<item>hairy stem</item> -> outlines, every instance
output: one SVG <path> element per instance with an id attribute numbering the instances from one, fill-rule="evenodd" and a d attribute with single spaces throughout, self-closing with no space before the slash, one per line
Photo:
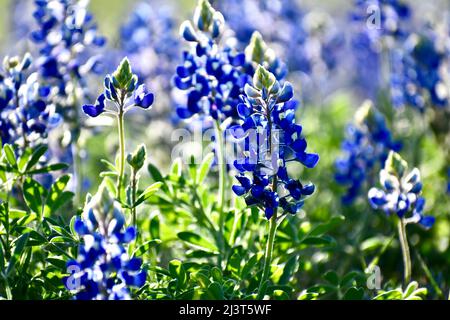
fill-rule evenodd
<path id="1" fill-rule="evenodd" d="M 410 282 L 411 278 L 411 263 L 410 252 L 407 238 L 406 233 L 406 224 L 403 218 L 402 217 L 399 221 L 398 226 L 399 238 L 401 246 L 403 258 L 404 268 L 404 284 L 406 285 Z"/>
<path id="2" fill-rule="evenodd" d="M 132 169 L 131 189 L 131 194 L 132 200 L 131 198 L 132 206 L 131 212 L 132 216 L 132 224 L 135 228 L 137 226 L 136 211 L 135 202 L 136 202 L 137 182 L 136 170 L 134 169 Z"/>
<path id="3" fill-rule="evenodd" d="M 220 266 L 222 262 L 222 256 L 224 253 L 225 244 L 224 231 L 225 216 L 224 211 L 225 194 L 226 182 L 226 166 L 224 150 L 224 146 L 223 133 L 221 129 L 218 121 L 215 121 L 215 135 L 216 149 L 219 171 L 219 184 L 217 204 L 219 216 L 219 246 L 221 250 L 218 260 Z"/>
<path id="4" fill-rule="evenodd" d="M 119 174 L 117 184 L 117 192 L 116 196 L 120 201 L 121 194 L 121 190 L 123 182 L 124 174 L 125 152 L 125 147 L 124 124 L 124 117 L 123 104 L 121 104 L 119 110 L 118 117 L 118 121 L 119 143 L 119 153 L 120 151 L 119 160 Z"/>
<path id="5" fill-rule="evenodd" d="M 269 232 L 265 252 L 263 272 L 260 283 L 258 291 L 258 299 L 263 299 L 265 291 L 263 292 L 265 282 L 268 280 L 270 272 L 270 268 L 272 260 L 272 254 L 274 246 L 274 243 L 277 226 L 277 208 L 274 208 L 275 211 L 269 222 Z"/>

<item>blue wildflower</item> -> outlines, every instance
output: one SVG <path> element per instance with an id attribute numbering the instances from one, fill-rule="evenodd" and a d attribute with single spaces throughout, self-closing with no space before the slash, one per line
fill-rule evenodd
<path id="1" fill-rule="evenodd" d="M 411 172 L 407 173 L 407 163 L 395 152 L 391 151 L 386 161 L 384 168 L 380 172 L 380 182 L 383 189 L 375 188 L 371 188 L 368 193 L 369 201 L 373 208 L 385 211 L 387 215 L 395 214 L 400 218 L 404 220 L 405 224 L 412 223 L 418 223 L 427 228 L 429 228 L 434 224 L 435 218 L 431 216 L 425 216 L 423 213 L 425 205 L 425 199 L 421 196 L 422 186 L 420 171 L 415 167 Z"/>
<path id="2" fill-rule="evenodd" d="M 375 170 L 382 167 L 387 157 L 390 150 L 400 151 L 401 144 L 393 140 L 392 135 L 388 127 L 382 114 L 376 110 L 372 103 L 368 101 L 357 111 L 355 124 L 348 125 L 346 139 L 342 145 L 344 155 L 336 161 L 335 166 L 336 171 L 335 178 L 338 183 L 348 187 L 347 192 L 342 198 L 343 204 L 351 204 L 364 190 L 366 183 L 370 181 L 374 175 Z"/>
<path id="3" fill-rule="evenodd" d="M 441 44 L 449 43 L 448 37 L 443 39 L 438 33 L 430 28 L 425 28 L 425 31 L 418 34 L 412 34 L 403 42 L 401 47 L 391 52 L 392 65 L 391 76 L 391 92 L 394 106 L 398 107 L 411 106 L 423 112 L 426 106 L 430 104 L 435 107 L 444 108 L 449 105 L 450 99 L 450 93 L 448 88 L 445 70 L 447 66 L 449 55 L 449 49 Z"/>
<path id="4" fill-rule="evenodd" d="M 245 62 L 245 53 L 236 53 L 229 45 L 222 46 L 218 41 L 224 30 L 224 19 L 221 13 L 213 9 L 207 0 L 200 0 L 196 8 L 193 21 L 185 21 L 180 28 L 180 33 L 185 40 L 192 43 L 192 50 L 183 52 L 183 64 L 177 67 L 174 83 L 178 89 L 187 92 L 187 98 L 186 105 L 177 106 L 177 114 L 182 119 L 188 119 L 195 115 L 210 116 L 214 119 L 222 121 L 230 117 L 234 119 L 238 118 L 236 107 L 239 102 L 239 95 L 242 94 L 242 90 L 249 77 L 242 69 Z"/>
<path id="5" fill-rule="evenodd" d="M 104 92 L 99 95 L 95 104 L 94 105 L 88 104 L 82 107 L 83 111 L 90 117 L 96 117 L 107 111 L 113 112 L 106 109 L 106 101 L 111 101 L 118 107 L 117 112 L 121 113 L 125 113 L 132 107 L 139 107 L 143 109 L 149 109 L 152 105 L 154 101 L 154 94 L 149 91 L 144 84 L 137 86 L 138 81 L 138 77 L 132 72 L 130 64 L 127 58 L 124 58 L 116 71 L 112 74 L 105 77 L 104 84 Z"/>
<path id="6" fill-rule="evenodd" d="M 70 277 L 65 278 L 65 284 L 68 289 L 75 293 L 75 300 L 131 300 L 130 287 L 141 288 L 146 282 L 146 271 L 141 268 L 142 263 L 141 259 L 129 256 L 125 246 L 136 238 L 136 230 L 132 227 L 124 228 L 125 219 L 118 204 L 110 197 L 106 187 L 102 184 L 97 194 L 88 201 L 84 209 L 82 219 L 78 218 L 75 222 L 74 229 L 84 242 L 80 244 L 77 259 L 69 261 L 66 266 L 71 273 Z"/>
<path id="7" fill-rule="evenodd" d="M 299 162 L 308 168 L 314 168 L 319 160 L 319 155 L 306 152 L 307 146 L 306 140 L 302 135 L 302 127 L 295 122 L 296 101 L 292 101 L 293 95 L 292 86 L 287 81 L 282 87 L 271 72 L 260 66 L 253 77 L 253 85 L 246 84 L 245 89 L 245 94 L 237 108 L 241 119 L 240 124 L 233 127 L 234 136 L 242 141 L 244 148 L 242 157 L 234 161 L 234 166 L 240 173 L 236 177 L 239 183 L 233 186 L 233 191 L 239 196 L 244 196 L 248 205 L 255 205 L 263 209 L 268 220 L 277 212 L 277 208 L 281 206 L 285 213 L 295 214 L 302 206 L 305 198 L 312 194 L 315 188 L 313 184 L 303 184 L 298 180 L 291 177 L 288 173 L 288 162 Z M 248 171 L 250 176 L 245 175 Z"/>
<path id="8" fill-rule="evenodd" d="M 59 95 L 65 97 L 70 94 L 65 90 L 71 86 L 67 84 L 77 85 L 86 91 L 88 86 L 84 77 L 89 72 L 100 73 L 100 57 L 90 53 L 89 49 L 103 47 L 106 41 L 104 37 L 99 35 L 93 17 L 87 10 L 88 1 L 68 0 L 41 0 L 35 2 L 35 9 L 33 16 L 37 24 L 37 28 L 31 32 L 31 40 L 40 47 L 40 57 L 38 61 L 41 76 L 59 89 Z"/>
<path id="9" fill-rule="evenodd" d="M 159 79 L 163 91 L 169 89 L 173 71 L 172 61 L 179 57 L 180 51 L 180 47 L 176 32 L 174 32 L 174 28 L 176 21 L 173 8 L 166 6 L 154 6 L 144 0 L 138 3 L 125 24 L 122 25 L 120 32 L 120 43 L 121 47 L 130 60 L 139 79 L 145 83 L 149 80 L 154 81 Z"/>
<path id="10" fill-rule="evenodd" d="M 39 84 L 37 73 L 28 74 L 31 69 L 32 59 L 30 55 L 26 54 L 21 61 L 18 57 L 5 57 L 4 62 L 4 69 L 0 74 L 0 136 L 3 143 L 17 144 L 24 148 L 44 142 L 50 130 L 56 127 L 60 122 L 60 116 L 55 111 L 55 107 L 50 101 L 51 91 L 49 87 Z"/>
<path id="11" fill-rule="evenodd" d="M 217 1 L 217 7 L 224 13 L 226 20 L 235 33 L 240 44 L 247 44 L 256 30 L 262 33 L 270 46 L 284 48 L 279 53 L 280 58 L 287 63 L 288 69 L 292 72 L 302 72 L 313 78 L 324 77 L 329 72 L 337 68 L 337 59 L 345 43 L 343 35 L 338 29 L 330 16 L 322 12 L 314 11 L 307 13 L 302 10 L 296 1 L 282 0 L 232 0 L 230 1 Z"/>

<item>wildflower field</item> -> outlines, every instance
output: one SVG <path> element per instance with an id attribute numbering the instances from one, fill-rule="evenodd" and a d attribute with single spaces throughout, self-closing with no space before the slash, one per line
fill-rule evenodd
<path id="1" fill-rule="evenodd" d="M 448 300 L 450 287 L 450 5 L 449 1 L 380 0 L 335 0 L 325 1 L 263 0 L 122 1 L 86 0 L 0 0 L 0 161 L 0 300 Z"/>

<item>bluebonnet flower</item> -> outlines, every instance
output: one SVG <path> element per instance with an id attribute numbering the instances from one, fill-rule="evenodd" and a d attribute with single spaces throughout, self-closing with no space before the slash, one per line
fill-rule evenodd
<path id="1" fill-rule="evenodd" d="M 101 47 L 107 42 L 104 37 L 99 35 L 93 17 L 87 10 L 88 1 L 70 0 L 36 0 L 35 4 L 36 8 L 33 15 L 37 23 L 37 29 L 31 32 L 31 40 L 40 47 L 39 71 L 40 75 L 58 89 L 59 95 L 63 97 L 71 96 L 73 90 L 68 92 L 73 86 L 84 88 L 83 94 L 87 95 L 87 85 L 85 75 L 90 72 L 98 73 L 102 71 L 100 67 L 100 57 L 92 54 L 89 49 Z"/>
<path id="2" fill-rule="evenodd" d="M 4 70 L 0 74 L 0 135 L 2 143 L 7 143 L 19 145 L 24 148 L 44 142 L 50 130 L 56 127 L 60 122 L 60 117 L 55 111 L 55 107 L 50 101 L 50 87 L 39 85 L 37 73 L 29 74 L 32 63 L 32 57 L 27 53 L 22 60 L 17 57 L 5 57 L 4 62 Z"/>
<path id="3" fill-rule="evenodd" d="M 241 69 L 245 63 L 245 53 L 237 53 L 229 46 L 219 42 L 224 31 L 224 19 L 221 13 L 213 9 L 207 0 L 200 0 L 195 11 L 193 22 L 185 21 L 180 28 L 180 33 L 185 40 L 192 43 L 192 50 L 183 52 L 183 64 L 177 67 L 177 71 L 174 80 L 175 86 L 179 89 L 187 92 L 187 100 L 186 105 L 177 106 L 177 114 L 182 119 L 188 119 L 195 115 L 204 116 L 210 116 L 215 120 L 222 121 L 229 117 L 237 119 L 236 107 L 239 102 L 239 97 L 245 84 L 248 80 L 248 75 Z"/>
<path id="4" fill-rule="evenodd" d="M 416 168 L 407 173 L 407 163 L 395 152 L 391 151 L 382 170 L 380 172 L 380 182 L 383 189 L 375 188 L 371 188 L 368 193 L 369 201 L 373 208 L 378 209 L 382 209 L 387 215 L 395 214 L 406 223 L 418 223 L 429 229 L 435 222 L 435 218 L 431 216 L 425 216 L 423 213 L 425 205 L 425 199 L 421 196 L 422 186 L 420 171 Z"/>
<path id="5" fill-rule="evenodd" d="M 273 74 L 260 65 L 253 78 L 253 86 L 248 84 L 245 87 L 245 95 L 237 108 L 242 123 L 233 127 L 235 137 L 242 140 L 244 144 L 243 157 L 234 161 L 234 166 L 240 173 L 236 177 L 239 183 L 233 186 L 233 191 L 239 196 L 245 196 L 247 205 L 255 205 L 264 210 L 266 218 L 269 219 L 276 213 L 279 206 L 283 207 L 284 213 L 294 214 L 302 207 L 305 198 L 313 193 L 315 188 L 313 184 L 304 184 L 288 175 L 288 162 L 299 162 L 309 169 L 315 167 L 319 159 L 319 155 L 306 152 L 307 144 L 306 140 L 302 135 L 302 126 L 296 124 L 295 118 L 296 102 L 292 101 L 293 91 L 291 84 L 286 82 L 282 87 Z"/>
<path id="6" fill-rule="evenodd" d="M 104 84 L 104 92 L 99 95 L 95 104 L 93 105 L 89 104 L 83 105 L 82 109 L 89 117 L 96 117 L 105 112 L 121 113 L 122 115 L 130 109 L 130 107 L 139 107 L 143 109 L 149 109 L 152 105 L 154 101 L 154 94 L 149 91 L 144 84 L 138 85 L 138 77 L 133 73 L 128 59 L 124 58 L 116 71 L 112 74 L 105 77 Z M 106 110 L 106 101 L 112 101 L 117 106 L 117 111 Z"/>
<path id="7" fill-rule="evenodd" d="M 321 76 L 337 67 L 337 58 L 344 44 L 343 34 L 339 31 L 331 17 L 323 13 L 313 11 L 307 14 L 301 9 L 296 1 L 282 0 L 232 0 L 230 1 L 217 1 L 217 6 L 225 15 L 226 20 L 235 33 L 239 43 L 246 45 L 255 31 L 259 31 L 271 46 L 282 49 L 279 53 L 280 58 L 287 63 L 290 72 L 302 71 L 312 77 Z"/>
<path id="8" fill-rule="evenodd" d="M 125 24 L 122 25 L 120 32 L 120 44 L 123 51 L 129 58 L 139 79 L 145 83 L 150 79 L 154 85 L 155 81 L 159 81 L 161 86 L 161 91 L 168 90 L 173 72 L 172 61 L 179 57 L 180 51 L 180 47 L 176 32 L 174 32 L 175 23 L 174 11 L 171 7 L 151 4 L 145 0 L 138 3 Z"/>
<path id="9" fill-rule="evenodd" d="M 124 228 L 125 219 L 117 202 L 112 199 L 103 183 L 97 194 L 86 203 L 82 216 L 75 221 L 74 228 L 84 241 L 80 244 L 77 259 L 69 261 L 67 265 L 71 275 L 65 279 L 65 284 L 68 289 L 75 293 L 75 299 L 80 300 L 131 300 L 130 291 L 131 287 L 141 288 L 146 282 L 146 271 L 141 268 L 142 262 L 139 258 L 129 257 L 125 246 L 136 238 L 136 230 L 132 227 Z"/>
<path id="10" fill-rule="evenodd" d="M 245 67 L 245 71 L 249 76 L 253 76 L 256 70 L 260 65 L 265 67 L 269 71 L 274 74 L 277 80 L 280 81 L 284 80 L 287 74 L 287 66 L 280 58 L 276 56 L 275 51 L 267 45 L 262 36 L 258 31 L 254 31 L 252 35 L 250 41 L 248 45 L 245 49 L 245 59 L 246 63 Z"/>
<path id="11" fill-rule="evenodd" d="M 335 178 L 338 183 L 347 187 L 346 193 L 342 198 L 343 204 L 350 204 L 360 195 L 366 191 L 365 187 L 366 183 L 370 183 L 375 171 L 382 167 L 387 157 L 390 150 L 400 151 L 402 145 L 394 140 L 382 114 L 376 110 L 372 103 L 367 100 L 355 115 L 355 123 L 348 126 L 346 138 L 342 145 L 344 155 L 336 161 L 335 166 L 336 171 Z"/>
<path id="12" fill-rule="evenodd" d="M 438 32 L 429 27 L 419 34 L 413 33 L 403 42 L 401 47 L 392 51 L 391 56 L 392 61 L 391 80 L 391 91 L 394 106 L 398 107 L 411 106 L 423 112 L 426 106 L 431 104 L 433 107 L 444 108 L 448 106 L 450 101 L 449 76 L 448 66 L 449 60 L 449 46 L 450 41 L 448 35 L 444 37 L 440 36 Z"/>
<path id="13" fill-rule="evenodd" d="M 356 65 L 355 69 L 355 85 L 361 88 L 366 97 L 368 92 L 370 98 L 375 98 L 382 84 L 382 80 L 383 52 L 389 52 L 385 55 L 391 60 L 389 51 L 395 48 L 409 36 L 409 26 L 412 14 L 411 9 L 406 2 L 399 0 L 355 0 L 353 9 L 350 15 L 350 19 L 352 30 L 351 46 Z"/>

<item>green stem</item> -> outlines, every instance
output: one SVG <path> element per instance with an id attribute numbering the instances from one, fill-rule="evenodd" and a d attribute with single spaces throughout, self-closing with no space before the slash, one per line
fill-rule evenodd
<path id="1" fill-rule="evenodd" d="M 403 218 L 402 217 L 399 221 L 398 226 L 399 238 L 401 246 L 403 258 L 404 268 L 404 283 L 405 285 L 409 284 L 409 283 L 411 279 L 411 263 L 410 252 L 407 238 L 406 233 L 406 224 Z"/>
<path id="2" fill-rule="evenodd" d="M 220 127 L 220 123 L 217 121 L 215 121 L 214 126 L 215 130 L 216 148 L 218 162 L 219 172 L 219 179 L 218 200 L 217 204 L 219 216 L 219 246 L 221 251 L 218 257 L 218 262 L 220 266 L 222 262 L 222 256 L 224 253 L 225 244 L 224 231 L 225 216 L 224 211 L 225 191 L 226 185 L 226 166 L 224 150 L 224 146 L 223 133 Z"/>
<path id="3" fill-rule="evenodd" d="M 123 104 L 119 107 L 118 120 L 119 142 L 119 150 L 120 154 L 119 159 L 119 175 L 117 183 L 117 192 L 116 196 L 120 201 L 121 194 L 121 190 L 123 182 L 125 157 L 125 146 L 124 125 L 124 117 Z"/>
<path id="4" fill-rule="evenodd" d="M 131 184 L 132 196 L 131 194 L 132 200 L 131 198 L 132 206 L 131 212 L 132 216 L 132 223 L 135 228 L 137 226 L 136 209 L 135 205 L 136 199 L 137 183 L 136 170 L 134 169 L 132 169 L 132 175 Z"/>
<path id="5" fill-rule="evenodd" d="M 266 245 L 263 273 L 261 278 L 260 285 L 258 291 L 258 299 L 263 299 L 265 292 L 263 292 L 264 284 L 268 280 L 270 272 L 270 268 L 272 260 L 272 255 L 274 244 L 275 237 L 277 226 L 277 210 L 275 207 L 275 211 L 269 222 L 269 233 Z"/>

